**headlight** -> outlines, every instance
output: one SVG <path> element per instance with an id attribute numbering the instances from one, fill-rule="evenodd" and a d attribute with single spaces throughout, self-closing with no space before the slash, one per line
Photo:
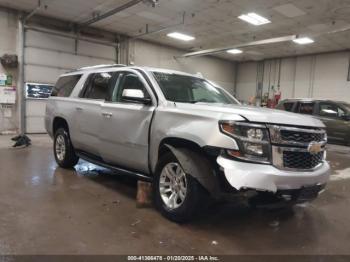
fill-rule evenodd
<path id="1" fill-rule="evenodd" d="M 245 160 L 263 163 L 270 163 L 270 141 L 268 131 L 265 125 L 256 124 L 252 124 L 244 122 L 222 121 L 219 123 L 221 132 L 234 138 L 239 146 L 240 151 L 227 150 L 227 154 Z"/>

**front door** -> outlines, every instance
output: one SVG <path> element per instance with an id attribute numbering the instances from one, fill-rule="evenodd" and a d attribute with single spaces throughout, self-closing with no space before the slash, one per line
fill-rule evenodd
<path id="1" fill-rule="evenodd" d="M 102 115 L 100 137 L 101 147 L 101 155 L 105 162 L 109 163 L 137 171 L 148 173 L 148 160 L 149 132 L 152 116 L 155 109 L 156 100 L 149 86 L 141 74 L 134 70 L 120 72 L 115 85 L 109 93 L 109 98 L 102 104 L 101 113 Z M 137 89 L 142 91 L 146 97 L 150 97 L 152 100 L 152 105 L 146 105 L 134 102 L 123 101 L 122 94 L 124 89 Z"/>

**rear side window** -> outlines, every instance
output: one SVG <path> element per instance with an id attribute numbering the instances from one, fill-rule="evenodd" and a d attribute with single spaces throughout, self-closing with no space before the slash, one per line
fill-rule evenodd
<path id="1" fill-rule="evenodd" d="M 314 109 L 315 103 L 311 102 L 301 102 L 298 104 L 297 113 L 299 113 L 308 115 L 312 115 L 314 111 Z"/>
<path id="2" fill-rule="evenodd" d="M 287 111 L 292 112 L 293 108 L 294 102 L 284 102 L 286 103 L 282 103 L 277 106 L 277 109 L 283 110 Z"/>
<path id="3" fill-rule="evenodd" d="M 64 97 L 69 97 L 72 92 L 74 88 L 80 79 L 82 75 L 80 74 L 78 75 L 72 75 L 60 77 L 57 82 L 53 88 L 51 95 L 51 96 Z"/>
<path id="4" fill-rule="evenodd" d="M 103 72 L 101 73 L 95 73 L 89 76 L 82 94 L 81 93 L 81 97 L 85 98 L 94 99 L 101 99 L 103 100 L 107 98 L 110 85 L 112 81 L 113 76 L 113 72 Z"/>

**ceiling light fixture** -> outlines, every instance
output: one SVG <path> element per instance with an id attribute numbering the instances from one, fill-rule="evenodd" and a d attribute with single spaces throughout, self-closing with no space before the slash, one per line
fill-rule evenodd
<path id="1" fill-rule="evenodd" d="M 293 42 L 294 42 L 301 45 L 314 43 L 314 40 L 310 38 L 306 37 L 301 37 L 303 38 L 298 38 L 293 40 Z"/>
<path id="2" fill-rule="evenodd" d="M 243 51 L 238 49 L 231 49 L 226 51 L 228 52 L 226 53 L 235 54 L 239 54 L 243 53 Z"/>
<path id="3" fill-rule="evenodd" d="M 271 21 L 255 13 L 250 13 L 246 14 L 243 14 L 238 17 L 240 19 L 256 26 L 258 26 L 266 24 L 271 23 Z"/>
<path id="4" fill-rule="evenodd" d="M 167 36 L 173 38 L 184 41 L 191 41 L 195 39 L 194 37 L 184 34 L 178 32 L 175 32 L 167 34 Z"/>

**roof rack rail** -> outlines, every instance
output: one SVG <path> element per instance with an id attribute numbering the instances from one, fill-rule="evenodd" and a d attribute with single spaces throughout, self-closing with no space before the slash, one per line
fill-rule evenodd
<path id="1" fill-rule="evenodd" d="M 78 69 L 75 70 L 78 71 L 92 69 L 100 69 L 104 68 L 119 67 L 126 67 L 126 65 L 122 64 L 100 64 L 102 65 L 98 65 L 92 66 L 82 67 Z"/>

